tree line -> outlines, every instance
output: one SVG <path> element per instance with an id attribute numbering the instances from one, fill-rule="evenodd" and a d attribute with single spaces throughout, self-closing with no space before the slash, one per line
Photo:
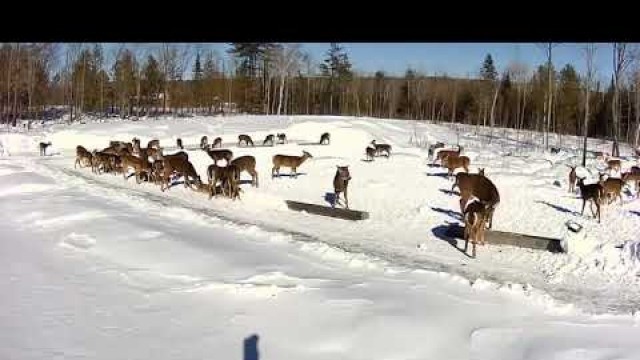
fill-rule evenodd
<path id="1" fill-rule="evenodd" d="M 4 43 L 0 48 L 0 118 L 3 123 L 15 123 L 19 118 L 39 119 L 50 105 L 63 105 L 72 121 L 82 114 L 134 116 L 189 113 L 212 114 L 229 111 L 229 104 L 236 104 L 238 111 L 256 114 L 305 114 L 361 116 L 469 124 L 553 133 L 605 137 L 638 145 L 640 134 L 640 75 L 635 48 L 623 43 L 611 44 L 614 70 L 609 83 L 594 81 L 592 73 L 579 74 L 571 63 L 556 69 L 551 62 L 554 44 L 540 45 L 547 55 L 547 61 L 532 69 L 521 63 L 510 61 L 499 74 L 491 54 L 487 54 L 476 76 L 465 78 L 426 74 L 408 68 L 403 76 L 391 76 L 381 70 L 369 75 L 354 70 L 347 52 L 340 44 L 332 43 L 318 65 L 298 44 L 260 43 L 231 43 L 227 58 L 216 52 L 194 50 L 191 45 L 160 44 L 153 47 L 138 45 L 112 46 L 107 53 L 102 44 L 33 44 Z M 584 62 L 592 61 L 593 54 L 585 51 Z M 609 51 L 604 45 L 599 51 Z"/>

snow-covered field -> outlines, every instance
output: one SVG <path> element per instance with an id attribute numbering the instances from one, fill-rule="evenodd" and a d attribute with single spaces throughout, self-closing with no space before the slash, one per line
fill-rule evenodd
<path id="1" fill-rule="evenodd" d="M 568 255 L 503 246 L 480 246 L 476 260 L 467 257 L 441 233 L 444 224 L 459 221 L 458 197 L 447 192 L 453 183 L 441 175 L 445 169 L 428 166 L 426 149 L 409 145 L 411 135 L 455 145 L 458 137 L 451 127 L 401 121 L 338 117 L 257 117 L 171 119 L 58 126 L 36 135 L 0 133 L 0 146 L 13 156 L 0 158 L 0 198 L 3 265 L 0 276 L 4 292 L 0 299 L 0 358 L 17 359 L 73 358 L 190 359 L 251 357 L 253 345 L 242 342 L 256 333 L 260 358 L 330 359 L 628 359 L 639 358 L 638 330 L 639 264 L 631 246 L 640 223 L 640 202 L 625 194 L 624 205 L 605 206 L 601 223 L 579 215 L 581 200 L 566 191 L 567 164 L 577 162 L 571 152 L 547 156 L 528 145 L 516 146 L 515 134 L 498 130 L 491 144 L 468 128 L 459 133 L 459 141 L 472 162 L 472 173 L 482 166 L 501 192 L 501 201 L 494 218 L 494 229 L 562 238 L 567 237 Z M 202 135 L 221 136 L 226 144 L 236 143 L 238 133 L 250 134 L 258 145 L 267 133 L 286 132 L 290 144 L 251 148 L 229 147 L 236 157 L 247 154 L 256 156 L 261 187 L 243 186 L 242 200 L 209 199 L 178 184 L 163 194 L 157 186 L 73 168 L 75 145 L 104 149 L 112 139 L 157 138 L 168 148 L 179 136 L 187 146 L 195 146 Z M 349 188 L 350 208 L 370 212 L 369 220 L 353 222 L 289 211 L 284 199 L 326 204 L 336 165 L 349 165 L 352 178 Z M 314 156 L 299 168 L 300 177 L 271 178 L 271 158 L 275 153 L 300 155 L 304 149 Z M 372 139 L 393 145 L 392 158 L 364 162 L 364 149 Z M 201 150 L 188 153 L 202 178 L 211 160 Z M 564 223 L 571 219 L 585 226 L 579 236 L 568 236 Z M 37 142 L 52 141 L 51 156 L 37 158 Z M 314 145 L 325 130 L 331 133 L 331 145 Z M 565 145 L 579 144 L 576 138 L 564 137 Z"/>

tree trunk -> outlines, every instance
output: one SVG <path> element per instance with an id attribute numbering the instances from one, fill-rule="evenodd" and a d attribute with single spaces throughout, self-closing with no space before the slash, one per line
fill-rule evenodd
<path id="1" fill-rule="evenodd" d="M 280 75 L 279 93 L 279 97 L 277 109 L 277 115 L 280 115 L 281 113 L 282 106 L 284 93 L 285 80 L 285 76 L 282 72 Z"/>
<path id="2" fill-rule="evenodd" d="M 498 81 L 494 95 L 490 114 L 490 126 L 491 126 L 489 142 L 491 143 L 493 136 L 494 127 L 495 123 L 495 107 L 501 85 L 501 81 Z"/>

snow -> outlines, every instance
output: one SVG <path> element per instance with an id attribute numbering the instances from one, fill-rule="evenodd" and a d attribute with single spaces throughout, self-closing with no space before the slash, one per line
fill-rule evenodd
<path id="1" fill-rule="evenodd" d="M 235 116 L 224 118 L 151 119 L 134 122 L 107 121 L 55 126 L 42 134 L 1 134 L 0 139 L 12 156 L 0 158 L 0 204 L 1 250 L 5 264 L 0 271 L 0 344 L 0 358 L 185 359 L 241 357 L 244 340 L 256 333 L 260 359 L 283 358 L 308 359 L 407 359 L 430 358 L 465 359 L 635 359 L 640 349 L 637 341 L 638 245 L 633 243 L 640 220 L 638 201 L 624 194 L 624 205 L 604 206 L 601 224 L 579 213 L 582 201 L 567 191 L 568 164 L 578 163 L 571 150 L 550 156 L 529 145 L 517 147 L 514 132 L 507 138 L 501 129 L 490 145 L 470 128 L 460 130 L 460 141 L 471 160 L 471 172 L 482 166 L 502 195 L 494 219 L 495 229 L 564 238 L 569 252 L 563 255 L 506 246 L 480 246 L 477 259 L 470 259 L 441 236 L 443 224 L 460 222 L 458 197 L 447 194 L 453 182 L 442 176 L 443 168 L 428 166 L 427 151 L 407 143 L 415 128 L 420 136 L 455 146 L 458 138 L 454 129 L 447 126 L 391 120 L 338 117 Z M 163 193 L 155 186 L 109 175 L 93 175 L 89 168 L 73 169 L 76 145 L 102 149 L 112 140 L 159 138 L 164 147 L 173 146 L 179 136 L 187 147 L 197 145 L 203 134 L 233 145 L 241 132 L 252 136 L 257 145 L 269 133 L 285 132 L 290 144 L 251 148 L 229 146 L 236 156 L 256 156 L 261 187 L 243 186 L 242 200 L 212 199 L 178 185 Z M 335 165 L 348 165 L 352 178 L 349 189 L 350 208 L 370 212 L 370 220 L 354 222 L 289 211 L 284 199 L 326 204 L 324 196 L 331 191 Z M 276 153 L 299 155 L 304 149 L 314 155 L 298 169 L 299 178 L 271 178 L 271 157 Z M 364 149 L 373 139 L 393 145 L 392 157 L 364 162 Z M 187 151 L 201 177 L 211 160 L 202 151 Z M 38 141 L 53 141 L 53 156 L 37 157 Z M 571 219 L 584 227 L 578 234 L 566 229 L 565 222 Z M 316 145 L 322 132 L 331 132 L 331 145 Z M 563 137 L 563 143 L 581 145 L 577 138 Z M 636 163 L 625 158 L 623 169 Z M 529 141 L 528 134 L 520 134 L 520 141 Z M 589 168 L 596 167 L 596 159 L 590 159 Z"/>

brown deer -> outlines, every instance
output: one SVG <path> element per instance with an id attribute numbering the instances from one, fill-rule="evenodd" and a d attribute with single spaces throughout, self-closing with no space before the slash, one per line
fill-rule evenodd
<path id="1" fill-rule="evenodd" d="M 182 140 L 181 138 L 177 138 L 176 143 L 177 143 L 177 147 L 182 150 L 184 150 L 184 149 L 183 145 Z"/>
<path id="2" fill-rule="evenodd" d="M 636 190 L 636 197 L 640 197 L 640 172 L 637 172 L 631 171 L 629 172 L 623 173 L 622 178 L 623 182 L 627 183 L 631 181 L 634 185 Z"/>
<path id="3" fill-rule="evenodd" d="M 133 155 L 140 156 L 141 147 L 140 144 L 140 140 L 134 137 L 132 142 L 133 144 L 131 154 Z"/>
<path id="4" fill-rule="evenodd" d="M 368 146 L 367 146 L 365 150 L 366 158 L 369 161 L 374 161 L 374 158 L 376 154 L 376 150 L 374 147 Z"/>
<path id="5" fill-rule="evenodd" d="M 468 247 L 468 243 L 472 242 L 472 257 L 476 258 L 476 244 L 485 245 L 485 228 L 484 224 L 486 223 L 488 212 L 486 206 L 482 203 L 478 201 L 473 201 L 465 208 L 463 214 L 465 227 L 464 228 L 464 235 L 465 245 L 464 252 L 467 253 Z"/>
<path id="6" fill-rule="evenodd" d="M 80 145 L 79 144 L 76 148 L 76 160 L 74 164 L 74 169 L 79 164 L 81 167 L 86 166 L 91 166 L 92 164 L 92 159 L 93 157 L 91 153 L 87 149 Z"/>
<path id="7" fill-rule="evenodd" d="M 219 160 L 226 160 L 227 164 L 231 163 L 230 162 L 233 157 L 233 152 L 230 150 L 224 149 L 220 149 L 222 150 L 205 150 L 209 157 L 214 160 L 215 163 L 217 164 Z"/>
<path id="8" fill-rule="evenodd" d="M 211 146 L 213 148 L 217 148 L 215 147 L 221 148 L 222 146 L 222 138 L 220 137 L 216 137 L 213 142 Z"/>
<path id="9" fill-rule="evenodd" d="M 340 205 L 340 193 L 344 193 L 345 203 L 345 208 L 349 209 L 347 189 L 348 191 L 348 184 L 351 179 L 349 171 L 348 166 L 337 166 L 336 174 L 335 174 L 333 182 L 334 187 L 334 191 L 336 198 L 336 203 Z"/>
<path id="10" fill-rule="evenodd" d="M 154 148 L 158 149 L 160 146 L 160 141 L 157 139 L 152 139 L 154 140 L 150 140 L 147 145 L 147 148 Z"/>
<path id="11" fill-rule="evenodd" d="M 583 203 L 581 215 L 584 215 L 584 209 L 587 201 L 591 202 L 590 203 L 590 209 L 595 219 L 596 215 L 593 210 L 593 205 L 596 204 L 597 211 L 598 223 L 600 223 L 600 205 L 602 200 L 604 196 L 604 191 L 603 186 L 599 183 L 590 184 L 584 185 L 584 177 L 578 177 L 577 185 L 578 185 Z"/>
<path id="12" fill-rule="evenodd" d="M 40 156 L 45 156 L 46 154 L 46 149 L 53 143 L 49 142 L 45 143 L 44 142 L 40 142 L 39 145 L 39 150 Z"/>
<path id="13" fill-rule="evenodd" d="M 197 186 L 200 186 L 201 180 L 192 164 L 187 160 L 180 157 L 166 157 L 165 155 L 163 162 L 163 169 L 162 176 L 161 191 L 165 192 L 165 189 L 169 189 L 169 185 L 170 179 L 174 172 L 184 177 L 184 182 L 185 188 L 187 187 L 192 188 L 189 178 L 192 178 Z"/>
<path id="14" fill-rule="evenodd" d="M 236 166 L 240 172 L 247 171 L 252 177 L 252 185 L 258 188 L 258 174 L 256 170 L 256 162 L 255 157 L 251 156 L 242 156 L 232 160 L 230 164 Z"/>
<path id="15" fill-rule="evenodd" d="M 139 158 L 125 153 L 122 157 L 122 164 L 123 174 L 124 180 L 128 180 L 127 172 L 129 168 L 133 168 L 136 178 L 137 185 L 141 183 L 141 177 L 143 172 L 148 176 L 151 171 L 151 165 L 146 158 Z"/>
<path id="16" fill-rule="evenodd" d="M 462 181 L 466 184 L 463 186 L 469 186 L 465 183 L 471 181 L 475 181 L 473 180 L 469 180 L 469 178 L 473 178 L 475 176 L 485 176 L 485 169 L 480 167 L 477 174 L 473 174 L 466 172 L 460 172 L 456 174 L 454 184 L 452 185 L 451 192 L 453 192 L 455 188 L 455 187 L 459 187 L 459 185 Z"/>
<path id="17" fill-rule="evenodd" d="M 297 178 L 297 169 L 305 160 L 309 158 L 314 158 L 311 154 L 304 150 L 302 156 L 279 155 L 274 155 L 272 159 L 273 164 L 272 173 L 272 178 L 280 175 L 279 173 L 280 167 L 288 167 L 292 169 L 292 176 Z"/>
<path id="18" fill-rule="evenodd" d="M 330 144 L 330 133 L 326 132 L 321 135 L 319 144 L 322 145 L 326 142 L 327 145 Z"/>
<path id="19" fill-rule="evenodd" d="M 499 193 L 492 181 L 485 176 L 474 174 L 469 174 L 467 175 L 461 175 L 458 179 L 458 186 L 460 190 L 460 205 L 461 213 L 464 214 L 464 210 L 468 201 L 472 197 L 476 197 L 484 205 L 487 211 L 486 221 L 487 220 L 489 230 L 492 226 L 493 214 L 500 201 Z"/>
<path id="20" fill-rule="evenodd" d="M 238 146 L 240 146 L 243 141 L 245 144 L 245 146 L 249 146 L 249 145 L 253 147 L 254 145 L 254 144 L 250 136 L 245 134 L 242 134 L 238 136 Z"/>
<path id="21" fill-rule="evenodd" d="M 371 144 L 375 147 L 377 157 L 378 155 L 379 157 L 383 151 L 384 153 L 385 151 L 387 159 L 390 155 L 391 149 L 392 149 L 391 145 L 385 144 L 377 144 L 375 140 L 372 140 Z"/>
<path id="22" fill-rule="evenodd" d="M 575 171 L 577 166 L 566 165 L 571 169 L 568 176 L 569 186 L 569 192 L 571 193 L 575 192 L 575 186 L 577 178 L 576 171 Z"/>
<path id="23" fill-rule="evenodd" d="M 271 144 L 269 145 L 272 146 L 275 144 L 275 136 L 272 134 L 270 134 L 266 136 L 263 142 L 263 146 L 266 146 L 267 144 Z"/>
<path id="24" fill-rule="evenodd" d="M 209 184 L 209 200 L 215 195 L 216 184 L 220 181 L 223 196 L 228 196 L 235 200 L 239 195 L 239 185 L 240 169 L 236 166 L 231 164 L 224 167 L 220 167 L 214 164 L 213 164 L 208 167 L 207 172 Z"/>
<path id="25" fill-rule="evenodd" d="M 203 149 L 207 149 L 209 148 L 208 143 L 208 138 L 205 134 L 205 136 L 202 136 L 200 143 L 200 148 Z"/>
<path id="26" fill-rule="evenodd" d="M 92 153 L 92 172 L 100 175 L 101 169 L 104 173 L 108 171 L 110 167 L 110 159 L 109 154 L 95 150 Z"/>
<path id="27" fill-rule="evenodd" d="M 608 199 L 607 204 L 611 204 L 617 198 L 619 198 L 621 206 L 623 203 L 621 193 L 624 182 L 622 179 L 608 177 L 604 180 L 604 174 L 599 172 L 599 183 L 603 186 L 604 197 Z"/>
<path id="28" fill-rule="evenodd" d="M 621 161 L 618 159 L 611 159 L 607 160 L 607 169 L 610 173 L 613 170 L 615 170 L 619 172 L 621 169 Z"/>
<path id="29" fill-rule="evenodd" d="M 285 133 L 279 133 L 277 134 L 278 142 L 279 144 L 283 144 L 288 143 Z"/>
<path id="30" fill-rule="evenodd" d="M 445 158 L 449 156 L 460 156 L 461 152 L 462 152 L 463 148 L 462 146 L 458 146 L 458 150 L 441 150 L 439 151 L 434 159 L 433 164 L 437 163 L 435 162 L 439 160 L 442 165 L 443 163 Z"/>
<path id="31" fill-rule="evenodd" d="M 467 173 L 469 172 L 468 168 L 470 163 L 470 159 L 466 156 L 446 156 L 443 161 L 445 166 L 448 170 L 448 175 L 449 177 L 453 176 L 453 172 L 458 168 L 463 168 Z"/>

